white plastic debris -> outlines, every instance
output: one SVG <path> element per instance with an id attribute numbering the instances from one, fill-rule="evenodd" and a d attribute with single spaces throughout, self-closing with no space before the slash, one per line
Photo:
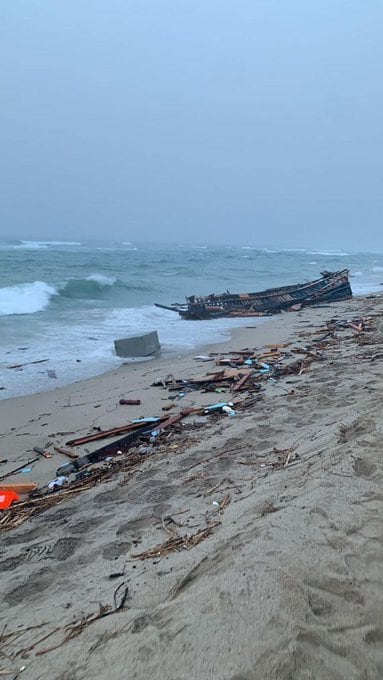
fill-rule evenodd
<path id="1" fill-rule="evenodd" d="M 61 488 L 68 480 L 69 479 L 65 476 L 60 476 L 55 479 L 51 481 L 47 485 L 49 489 L 53 490 L 59 488 Z"/>
<path id="2" fill-rule="evenodd" d="M 228 405 L 226 405 L 222 407 L 222 411 L 226 413 L 228 416 L 233 417 L 236 415 L 236 411 Z"/>

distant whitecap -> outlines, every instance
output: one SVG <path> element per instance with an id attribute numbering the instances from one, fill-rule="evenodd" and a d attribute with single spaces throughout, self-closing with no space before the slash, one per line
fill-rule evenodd
<path id="1" fill-rule="evenodd" d="M 308 251 L 308 254 L 313 255 L 319 255 L 333 257 L 338 257 L 349 256 L 349 253 L 340 251 L 332 250 L 317 250 L 315 251 Z"/>

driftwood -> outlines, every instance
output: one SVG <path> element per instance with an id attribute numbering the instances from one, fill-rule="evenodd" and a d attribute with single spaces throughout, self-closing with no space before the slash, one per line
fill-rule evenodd
<path id="1" fill-rule="evenodd" d="M 192 535 L 186 535 L 181 537 L 173 536 L 164 543 L 156 546 L 153 548 L 138 554 L 132 555 L 133 559 L 137 559 L 142 561 L 147 559 L 151 559 L 162 556 L 167 555 L 172 552 L 183 550 L 189 550 L 206 538 L 211 534 L 214 528 L 221 523 L 217 522 L 201 530 Z"/>
<path id="2" fill-rule="evenodd" d="M 42 360 L 37 360 L 24 363 L 7 366 L 8 369 L 15 369 L 23 367 L 28 365 L 44 363 L 50 360 L 48 359 L 40 359 Z"/>
<path id="3" fill-rule="evenodd" d="M 134 468 L 141 464 L 144 459 L 139 453 L 132 452 L 123 458 L 122 460 L 116 461 L 110 466 L 95 470 L 89 476 L 82 480 L 74 481 L 69 487 L 65 487 L 55 492 L 47 493 L 38 492 L 32 497 L 20 503 L 14 504 L 8 509 L 2 512 L 0 518 L 0 533 L 15 528 L 34 516 L 41 513 L 90 488 L 101 482 L 105 481 L 113 476 L 118 472 L 124 472 Z"/>
<path id="4" fill-rule="evenodd" d="M 124 584 L 119 585 L 114 594 L 114 609 L 109 605 L 101 605 L 98 612 L 86 616 L 76 623 L 66 627 L 66 634 L 63 639 L 56 645 L 36 652 L 36 656 L 43 655 L 51 651 L 54 651 L 81 634 L 89 625 L 101 619 L 116 613 L 122 610 L 129 595 L 129 588 L 126 586 L 121 596 L 119 604 L 117 601 L 117 593 Z"/>
<path id="5" fill-rule="evenodd" d="M 250 370 L 247 374 L 243 375 L 243 376 L 234 386 L 233 390 L 234 392 L 242 390 L 245 386 L 245 382 L 246 383 L 249 381 L 251 374 Z"/>
<path id="6" fill-rule="evenodd" d="M 0 487 L 1 491 L 12 491 L 15 493 L 22 495 L 26 495 L 31 493 L 37 489 L 38 485 L 36 482 L 29 482 L 31 483 L 26 483 L 6 484 L 0 483 Z"/>
<path id="7" fill-rule="evenodd" d="M 75 453 L 67 450 L 61 447 L 53 446 L 54 450 L 59 453 L 66 456 L 72 460 L 76 460 L 78 458 L 78 454 Z"/>
<path id="8" fill-rule="evenodd" d="M 67 446 L 77 446 L 101 439 L 139 430 L 142 428 L 148 427 L 151 423 L 154 429 L 158 429 L 159 424 L 165 419 L 162 417 L 152 423 L 145 421 L 137 423 L 130 423 L 126 425 L 95 433 L 94 434 L 68 441 L 66 443 Z"/>

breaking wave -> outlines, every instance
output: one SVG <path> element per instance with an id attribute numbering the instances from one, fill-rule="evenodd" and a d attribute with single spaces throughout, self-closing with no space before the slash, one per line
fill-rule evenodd
<path id="1" fill-rule="evenodd" d="M 59 289 L 59 294 L 64 297 L 71 298 L 77 298 L 81 299 L 85 298 L 90 299 L 97 299 L 106 295 L 108 295 L 109 291 L 115 286 L 120 287 L 124 287 L 124 284 L 120 282 L 114 277 L 109 277 L 98 273 L 89 275 L 85 278 L 69 279 L 63 287 Z"/>
<path id="2" fill-rule="evenodd" d="M 117 281 L 117 277 L 110 277 L 100 274 L 95 273 L 97 274 L 92 274 L 85 278 L 89 281 L 94 281 L 102 286 L 110 286 L 114 285 Z"/>
<path id="3" fill-rule="evenodd" d="M 64 286 L 59 289 L 59 295 L 66 298 L 83 299 L 94 299 L 109 298 L 119 292 L 135 291 L 144 292 L 153 290 L 152 286 L 144 285 L 131 285 L 120 280 L 115 277 L 111 277 L 101 274 L 96 273 L 90 275 L 85 278 L 78 278 L 69 279 Z"/>
<path id="4" fill-rule="evenodd" d="M 100 274 L 92 274 L 85 278 L 71 279 L 61 286 L 55 286 L 41 281 L 0 288 L 0 316 L 23 314 L 31 314 L 45 310 L 54 297 L 56 304 L 61 299 L 93 300 L 111 298 L 117 295 L 120 300 L 121 295 L 126 296 L 129 291 L 136 292 L 149 292 L 154 290 L 152 286 L 146 285 L 132 285 L 123 282 L 114 277 L 110 277 Z"/>
<path id="5" fill-rule="evenodd" d="M 0 290 L 0 316 L 11 315 L 30 314 L 44 310 L 49 305 L 50 299 L 58 293 L 55 288 L 42 281 L 36 281 L 33 283 L 29 283 L 2 288 Z"/>

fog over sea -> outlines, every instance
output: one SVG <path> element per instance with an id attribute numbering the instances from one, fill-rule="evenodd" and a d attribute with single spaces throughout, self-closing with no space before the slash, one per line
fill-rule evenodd
<path id="1" fill-rule="evenodd" d="M 366 294 L 382 290 L 383 276 L 383 254 L 312 249 L 259 248 L 245 244 L 236 246 L 147 245 L 129 242 L 99 243 L 52 241 L 10 241 L 0 243 L 0 388 L 0 399 L 46 390 L 99 374 L 118 366 L 122 361 L 114 355 L 113 339 L 152 330 L 158 331 L 164 353 L 181 353 L 228 337 L 231 327 L 245 325 L 244 319 L 222 319 L 207 321 L 184 321 L 175 313 L 154 307 L 153 303 L 183 302 L 186 295 L 230 292 L 254 292 L 265 288 L 302 282 L 318 278 L 321 271 L 350 268 L 353 294 Z M 28 364 L 39 359 L 49 359 L 42 364 Z M 7 368 L 16 364 L 27 364 L 19 369 Z M 47 370 L 55 371 L 56 378 L 49 378 Z M 250 324 L 262 323 L 262 319 L 252 319 Z"/>

